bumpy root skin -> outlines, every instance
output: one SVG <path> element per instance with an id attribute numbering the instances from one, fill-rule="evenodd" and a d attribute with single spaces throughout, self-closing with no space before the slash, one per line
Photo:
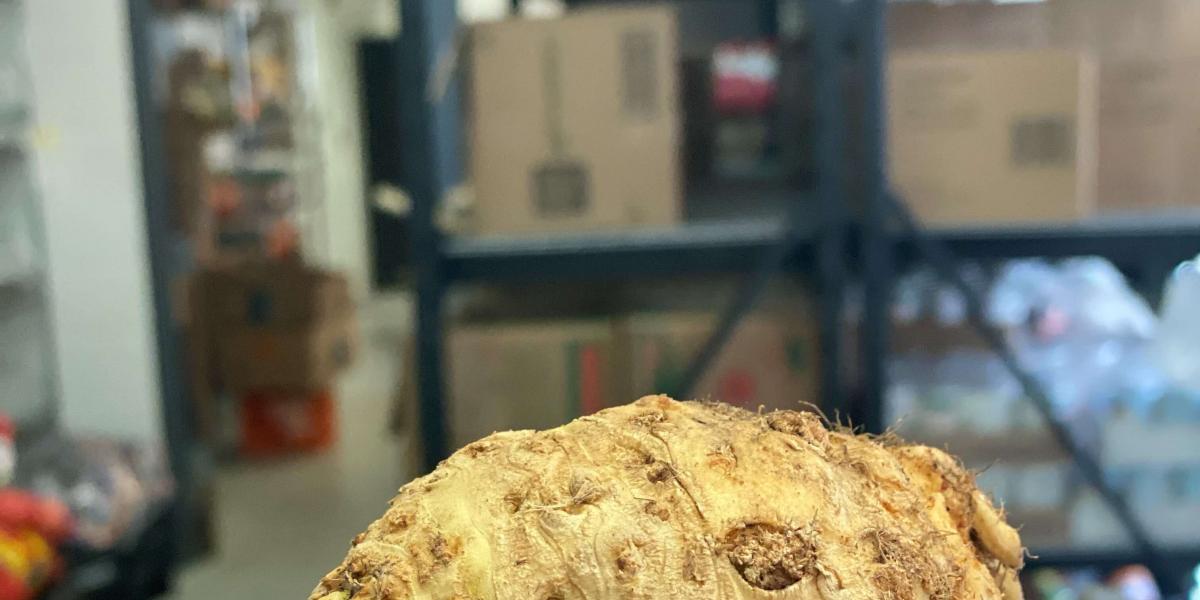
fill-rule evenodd
<path id="1" fill-rule="evenodd" d="M 815 415 L 787 411 L 759 414 L 719 404 L 680 402 L 653 395 L 547 432 L 502 432 L 466 446 L 431 473 L 404 486 L 383 516 L 355 539 L 345 561 L 321 580 L 309 600 L 607 600 L 615 598 L 666 600 L 876 600 L 1016 600 L 1022 597 L 1016 573 L 1022 558 L 1020 539 L 976 488 L 972 475 L 942 451 L 860 436 L 826 425 Z"/>

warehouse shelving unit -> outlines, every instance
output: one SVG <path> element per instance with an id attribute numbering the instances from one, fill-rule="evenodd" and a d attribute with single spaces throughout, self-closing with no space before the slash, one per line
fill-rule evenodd
<path id="1" fill-rule="evenodd" d="M 691 372 L 698 373 L 754 301 L 764 272 L 777 269 L 809 270 L 818 284 L 824 408 L 847 414 L 869 431 L 881 431 L 890 327 L 889 302 L 897 267 L 928 259 L 929 243 L 960 259 L 984 261 L 1021 257 L 1104 256 L 1131 274 L 1159 281 L 1175 264 L 1200 252 L 1200 215 L 1145 218 L 1106 218 L 1065 225 L 943 228 L 911 232 L 897 226 L 885 169 L 884 86 L 884 0 L 811 0 L 807 3 L 814 58 L 816 189 L 795 192 L 789 202 L 807 202 L 808 218 L 701 222 L 665 230 L 512 238 L 467 238 L 441 235 L 435 224 L 435 206 L 462 173 L 457 157 L 459 97 L 453 83 L 444 94 L 430 95 L 425 87 L 455 42 L 457 25 L 452 4 L 435 0 L 400 0 L 406 23 L 404 39 L 394 47 L 397 80 L 417 82 L 397 100 L 403 148 L 394 165 L 395 183 L 408 190 L 413 200 L 411 256 L 415 273 L 418 395 L 426 468 L 432 468 L 448 454 L 444 399 L 443 306 L 448 287 L 463 282 L 636 278 L 678 274 L 737 273 L 746 275 L 744 288 L 701 350 Z M 862 78 L 859 179 L 861 212 L 851 219 L 844 182 L 847 132 L 842 77 L 852 61 Z M 852 391 L 841 384 L 843 293 L 854 271 L 862 280 L 866 299 L 860 333 L 861 380 Z M 1138 562 L 1144 557 L 1133 551 L 1092 554 L 1073 552 L 1047 553 L 1035 563 L 1054 566 L 1114 565 Z M 1182 564 L 1198 555 L 1192 548 L 1168 552 L 1169 561 Z"/>
<path id="2" fill-rule="evenodd" d="M 422 438 L 426 467 L 431 468 L 448 455 L 443 380 L 443 305 L 449 285 L 470 281 L 609 279 L 631 279 L 670 275 L 772 273 L 781 268 L 799 270 L 802 265 L 818 265 L 822 323 L 822 350 L 828 358 L 822 366 L 825 406 L 836 407 L 840 370 L 834 357 L 841 356 L 839 335 L 846 235 L 837 177 L 814 190 L 785 192 L 784 211 L 793 218 L 740 219 L 735 221 L 693 221 L 674 228 L 555 236 L 474 238 L 442 236 L 435 224 L 435 206 L 462 171 L 454 151 L 459 137 L 459 96 L 455 84 L 433 100 L 420 82 L 399 98 L 403 147 L 400 155 L 408 158 L 395 165 L 396 182 L 409 191 L 414 203 L 411 217 L 413 266 L 417 291 L 417 366 Z M 395 46 L 397 75 L 403 81 L 428 82 L 455 39 L 457 24 L 453 4 L 434 0 L 400 0 L 406 24 L 405 36 Z M 818 79 L 819 94 L 827 97 L 818 110 L 828 112 L 830 126 L 820 133 L 826 151 L 819 153 L 829 171 L 841 171 L 840 92 L 831 74 Z M 752 301 L 730 309 L 707 347 L 727 336 Z M 827 46 L 830 55 L 836 53 L 836 42 L 830 34 Z"/>

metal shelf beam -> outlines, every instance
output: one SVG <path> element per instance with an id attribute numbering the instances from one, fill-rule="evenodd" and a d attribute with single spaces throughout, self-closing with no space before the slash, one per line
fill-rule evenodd
<path id="1" fill-rule="evenodd" d="M 741 273 L 753 268 L 763 253 L 789 233 L 786 224 L 780 220 L 762 219 L 724 223 L 692 224 L 667 229 L 593 233 L 564 236 L 505 237 L 464 237 L 447 239 L 444 250 L 446 277 L 452 281 L 557 280 L 628 278 L 719 273 Z M 795 242 L 788 264 L 799 265 L 810 259 L 813 249 L 810 235 L 800 235 Z"/>

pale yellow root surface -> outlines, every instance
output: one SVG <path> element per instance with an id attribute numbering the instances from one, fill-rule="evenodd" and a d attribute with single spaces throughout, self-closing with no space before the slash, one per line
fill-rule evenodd
<path id="1" fill-rule="evenodd" d="M 384 516 L 356 538 L 344 563 L 324 577 L 309 600 L 493 599 L 520 600 L 692 599 L 933 600 L 1022 598 L 1016 575 L 1023 557 L 1018 535 L 975 487 L 972 475 L 942 451 L 828 430 L 816 415 L 786 411 L 757 414 L 718 404 L 682 403 L 658 395 L 583 418 L 555 430 L 498 433 L 465 447 L 429 474 L 403 487 Z"/>

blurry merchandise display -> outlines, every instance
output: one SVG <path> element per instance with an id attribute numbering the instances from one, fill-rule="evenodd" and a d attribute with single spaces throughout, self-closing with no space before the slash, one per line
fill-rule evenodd
<path id="1" fill-rule="evenodd" d="M 299 116 L 309 109 L 301 90 L 299 64 L 302 40 L 294 34 L 296 16 L 287 3 L 264 1 L 260 2 L 208 3 L 208 13 L 166 11 L 164 17 L 167 74 L 166 129 L 177 227 L 196 244 L 196 257 L 202 262 L 288 257 L 299 252 L 300 231 L 304 217 L 304 202 L 319 190 L 319 169 L 313 167 L 314 119 Z"/>
<path id="2" fill-rule="evenodd" d="M 64 563 L 57 549 L 71 534 L 72 522 L 69 510 L 60 502 L 10 488 L 0 488 L 0 598 L 7 600 L 28 600 L 61 578 L 64 572 Z"/>
<path id="3" fill-rule="evenodd" d="M 1194 265 L 1184 265 L 1171 283 L 1162 323 L 1111 264 L 1099 258 L 1077 258 L 1054 263 L 1037 260 L 1011 261 L 992 271 L 969 269 L 968 278 L 985 291 L 988 321 L 1004 331 L 1024 367 L 1044 385 L 1059 417 L 1070 426 L 1075 436 L 1100 457 L 1112 484 L 1126 496 L 1153 536 L 1167 547 L 1189 545 L 1200 539 L 1200 426 L 1200 387 L 1190 375 L 1195 368 L 1196 336 L 1188 337 L 1190 313 L 1180 308 L 1195 291 Z M 975 336 L 966 321 L 963 301 L 956 291 L 937 283 L 929 272 L 915 272 L 900 281 L 894 311 L 897 349 L 889 366 L 888 416 L 903 436 L 948 447 L 973 468 L 980 469 L 979 483 L 1005 505 L 1015 523 L 1025 523 L 1029 545 L 1036 550 L 1078 547 L 1117 549 L 1128 543 L 1122 529 L 1091 490 L 1084 486 L 1064 452 L 1057 446 L 1015 379 Z"/>
<path id="4" fill-rule="evenodd" d="M 59 433 L 50 433 L 24 447 L 18 455 L 15 485 L 43 498 L 53 499 L 68 507 L 74 521 L 73 542 L 92 549 L 110 549 L 129 533 L 138 531 L 171 496 L 173 485 L 162 451 L 152 448 L 95 438 L 76 438 Z"/>
<path id="5" fill-rule="evenodd" d="M 1135 565 L 1122 568 L 1107 577 L 1102 577 L 1100 573 L 1094 570 L 1063 571 L 1055 569 L 1036 569 L 1023 575 L 1026 597 L 1032 600 L 1056 600 L 1066 598 L 1085 600 L 1162 600 L 1163 597 L 1150 571 L 1144 567 Z"/>
<path id="6" fill-rule="evenodd" d="M 0 415 L 0 600 L 29 600 L 71 575 L 74 564 L 65 557 L 87 554 L 98 555 L 111 551 L 142 532 L 165 506 L 174 490 L 162 453 L 144 447 L 98 439 L 76 439 L 56 431 L 25 433 L 19 448 L 13 442 L 17 432 L 8 416 Z"/>
<path id="7" fill-rule="evenodd" d="M 1161 332 L 1157 339 L 1156 358 L 1168 374 L 1179 384 L 1191 388 L 1200 389 L 1200 350 L 1196 346 L 1196 340 L 1200 340 L 1200 317 L 1195 309 L 1200 303 L 1200 258 L 1179 265 L 1167 285 L 1164 297 Z"/>
<path id="8" fill-rule="evenodd" d="M 722 43 L 714 50 L 712 64 L 712 101 L 716 117 L 714 137 L 714 173 L 721 178 L 737 179 L 741 178 L 770 179 L 778 176 L 781 168 L 775 122 L 778 107 L 780 62 L 777 49 L 773 43 L 763 41 Z"/>
<path id="9" fill-rule="evenodd" d="M 188 282 L 190 311 L 188 352 L 191 365 L 192 394 L 199 436 L 217 450 L 235 450 L 243 456 L 259 457 L 326 449 L 336 441 L 333 382 L 354 360 L 357 344 L 357 324 L 348 281 L 341 275 L 289 260 L 204 268 L 193 274 Z"/>

